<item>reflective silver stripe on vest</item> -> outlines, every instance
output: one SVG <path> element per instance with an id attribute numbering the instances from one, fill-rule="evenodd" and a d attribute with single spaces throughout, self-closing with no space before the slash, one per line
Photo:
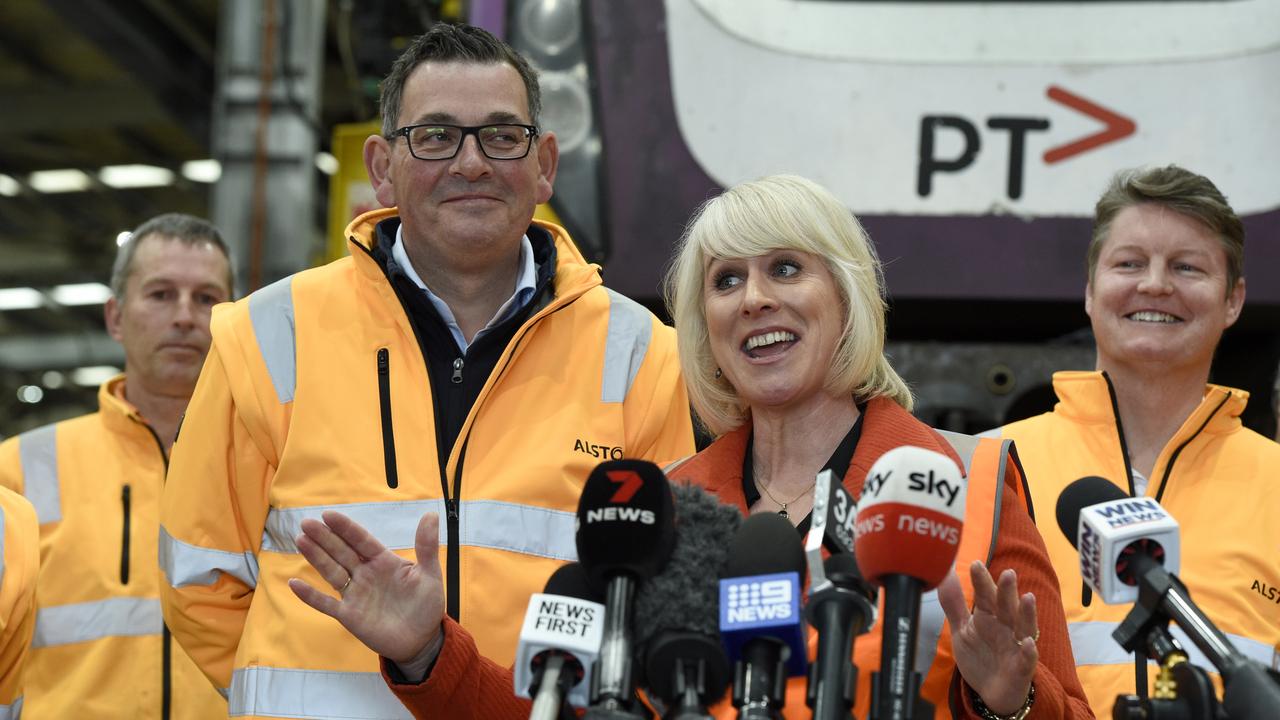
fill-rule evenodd
<path id="1" fill-rule="evenodd" d="M 116 597 L 104 600 L 39 608 L 37 612 L 32 647 L 39 648 L 91 641 L 114 636 L 140 636 L 161 634 L 163 624 L 160 603 L 157 598 Z"/>
<path id="2" fill-rule="evenodd" d="M 291 289 L 292 275 L 275 282 L 255 292 L 249 297 L 249 313 L 258 346 L 280 403 L 287 403 L 293 400 L 296 384 L 296 346 L 293 299 Z"/>
<path id="3" fill-rule="evenodd" d="M 970 472 L 972 459 L 980 440 L 974 436 L 948 431 L 936 430 L 943 437 L 961 459 L 966 477 Z"/>
<path id="4" fill-rule="evenodd" d="M 651 315 L 643 306 L 616 292 L 606 289 L 610 300 L 609 318 L 603 369 L 601 402 L 606 403 L 619 403 L 623 402 L 642 364 L 650 343 L 653 329 Z"/>
<path id="5" fill-rule="evenodd" d="M 920 621 L 917 639 L 915 667 L 923 679 L 927 675 L 935 660 L 942 631 L 945 624 L 945 614 L 941 607 L 936 589 L 921 595 Z"/>
<path id="6" fill-rule="evenodd" d="M 176 589 L 191 585 L 205 586 L 214 584 L 221 573 L 230 574 L 252 588 L 256 588 L 259 572 L 257 560 L 251 552 L 239 553 L 200 547 L 173 538 L 162 525 L 160 531 L 158 552 L 160 566 L 170 586 Z"/>
<path id="7" fill-rule="evenodd" d="M 460 545 L 498 549 L 533 556 L 572 561 L 577 559 L 575 539 L 575 513 L 571 512 L 490 500 L 472 500 L 460 502 Z M 301 531 L 301 521 L 307 518 L 320 519 L 324 511 L 333 510 L 343 513 L 364 527 L 390 550 L 413 549 L 417 524 L 424 512 L 444 513 L 444 502 L 437 500 L 329 505 L 270 510 L 266 521 L 262 545 L 263 552 L 298 553 L 295 539 Z M 439 533 L 440 544 L 447 545 L 447 527 L 441 522 Z"/>
<path id="8" fill-rule="evenodd" d="M 1133 665 L 1133 654 L 1125 652 L 1111 635 L 1120 623 L 1100 621 L 1068 623 L 1068 630 L 1077 665 Z M 1274 649 L 1268 644 L 1242 636 L 1224 633 L 1235 648 L 1244 655 L 1269 667 L 1273 663 Z M 1212 671 L 1213 665 L 1177 625 L 1170 625 L 1171 633 L 1185 649 L 1192 663 Z"/>
<path id="9" fill-rule="evenodd" d="M 47 425 L 19 435 L 19 450 L 24 480 L 24 495 L 35 508 L 40 525 L 61 520 L 60 494 L 55 433 L 56 425 Z"/>
<path id="10" fill-rule="evenodd" d="M 19 697 L 11 705 L 0 705 L 0 720 L 17 720 L 21 717 L 23 702 L 23 697 Z"/>
<path id="11" fill-rule="evenodd" d="M 412 716 L 390 690 L 379 672 L 347 672 L 307 670 L 255 666 L 234 670 L 229 699 L 229 715 L 233 717 L 248 715 L 293 718 L 342 718 L 346 720 L 411 720 Z"/>

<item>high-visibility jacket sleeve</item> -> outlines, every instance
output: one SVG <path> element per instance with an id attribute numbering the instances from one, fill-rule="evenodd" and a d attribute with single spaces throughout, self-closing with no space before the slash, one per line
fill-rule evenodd
<path id="1" fill-rule="evenodd" d="M 1070 720 L 1095 718 L 1077 676 L 1056 574 L 1050 562 L 1043 540 L 1027 512 L 1020 490 L 1022 479 L 1017 463 L 1009 462 L 1006 473 L 1006 490 L 1002 495 L 997 544 L 989 568 L 991 575 L 997 578 L 1006 568 L 1016 571 L 1019 594 L 1030 592 L 1035 596 L 1040 634 L 1037 644 L 1040 659 L 1033 679 L 1035 694 L 1032 716 Z M 973 707 L 968 689 L 962 682 L 953 682 L 952 687 L 951 707 L 962 706 L 967 717 L 980 717 Z"/>
<path id="2" fill-rule="evenodd" d="M 21 706 L 23 669 L 30 647 L 36 619 L 35 592 L 39 558 L 39 533 L 35 510 L 26 499 L 6 489 L 0 489 L 0 508 L 3 512 L 3 564 L 0 582 L 0 718 L 18 717 Z"/>
<path id="3" fill-rule="evenodd" d="M 532 705 L 530 700 L 515 697 L 513 689 L 513 671 L 497 664 L 480 655 L 472 635 L 446 615 L 443 625 L 445 637 L 440 653 L 427 679 L 420 684 L 398 683 L 388 672 L 388 659 L 381 658 L 383 676 L 392 691 L 416 718 L 436 720 L 498 720 L 528 718 Z"/>
<path id="4" fill-rule="evenodd" d="M 165 621 L 176 639 L 215 686 L 223 690 L 230 687 L 234 659 L 258 577 L 256 554 L 260 546 L 266 515 L 265 490 L 271 467 L 243 422 L 230 389 L 226 369 L 216 343 L 207 358 L 172 451 L 170 466 L 161 502 L 160 564 L 166 580 L 161 583 L 161 602 Z"/>
<path id="5" fill-rule="evenodd" d="M 625 403 L 625 421 L 629 436 L 628 456 L 649 460 L 661 466 L 676 460 L 688 457 L 694 452 L 692 418 L 686 390 L 681 377 L 674 330 L 653 317 L 652 343 Z"/>

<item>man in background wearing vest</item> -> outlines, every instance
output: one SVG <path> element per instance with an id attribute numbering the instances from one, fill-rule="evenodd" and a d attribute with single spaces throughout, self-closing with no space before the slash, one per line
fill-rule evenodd
<path id="1" fill-rule="evenodd" d="M 160 497 L 170 447 L 210 345 L 209 322 L 212 306 L 231 298 L 232 280 L 227 248 L 218 230 L 206 221 L 182 214 L 165 214 L 144 222 L 119 249 L 110 280 L 113 294 L 104 307 L 107 330 L 125 349 L 125 372 L 100 387 L 98 412 L 27 432 L 0 445 L 0 483 L 26 495 L 35 507 L 40 529 L 39 605 L 26 679 L 25 718 L 225 718 L 226 705 L 162 625 L 157 548 Z"/>
<path id="2" fill-rule="evenodd" d="M 6 487 L 0 487 L 0 718 L 19 718 L 23 705 L 23 677 L 30 653 L 30 647 L 36 620 L 35 594 L 39 565 L 39 531 L 35 510 L 28 500 Z"/>
<path id="3" fill-rule="evenodd" d="M 1249 393 L 1208 383 L 1213 354 L 1224 330 L 1237 320 L 1245 299 L 1242 222 L 1209 179 L 1175 166 L 1119 173 L 1097 203 L 1093 236 L 1088 252 L 1085 303 L 1097 345 L 1096 371 L 1055 373 L 1054 385 L 1059 401 L 1054 411 L 1003 427 L 1001 436 L 1013 439 L 1026 470 L 1037 518 L 1062 585 L 1062 595 L 1080 678 L 1097 717 L 1109 717 L 1117 694 L 1135 694 L 1134 660 L 1110 636 L 1131 607 L 1106 606 L 1083 590 L 1077 553 L 1056 526 L 1054 509 L 1062 489 L 1081 476 L 1102 476 L 1132 496 L 1154 498 L 1179 521 L 1181 537 L 1181 573 L 1195 601 L 1243 653 L 1270 666 L 1280 639 L 1280 613 L 1274 591 L 1280 579 L 1280 446 L 1242 426 L 1240 418 Z M 1209 662 L 1182 636 L 1193 662 L 1211 670 Z"/>
<path id="4" fill-rule="evenodd" d="M 667 462 L 693 452 L 690 414 L 678 369 L 674 333 L 640 305 L 603 287 L 597 266 L 587 263 L 563 228 L 532 219 L 536 205 L 550 198 L 558 160 L 556 135 L 539 127 L 539 88 L 533 68 L 507 45 L 479 28 L 438 24 L 413 41 L 394 65 L 382 88 L 382 133 L 367 139 L 363 158 L 382 209 L 356 218 L 347 229 L 350 257 L 293 275 L 213 314 L 211 349 L 175 449 L 162 509 L 162 564 L 168 580 L 162 602 L 173 633 L 229 699 L 232 716 L 377 718 L 410 717 L 382 681 L 378 657 L 333 619 L 308 607 L 288 588 L 291 577 L 353 600 L 362 597 L 361 573 L 332 567 L 323 577 L 309 566 L 296 541 L 303 521 L 343 515 L 369 529 L 382 545 L 412 560 L 419 526 L 427 529 L 422 561 L 442 568 L 441 606 L 434 613 L 444 641 L 471 643 L 499 663 L 511 664 L 526 601 L 559 565 L 575 558 L 575 510 L 585 478 L 601 460 L 625 456 Z"/>

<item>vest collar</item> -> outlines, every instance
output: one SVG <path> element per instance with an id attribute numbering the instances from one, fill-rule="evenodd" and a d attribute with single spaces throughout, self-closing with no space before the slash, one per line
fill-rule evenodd
<path id="1" fill-rule="evenodd" d="M 125 374 L 119 374 L 103 383 L 98 389 L 99 413 L 107 429 L 116 434 L 128 435 L 142 431 L 146 435 L 148 424 L 138 411 L 124 396 L 126 378 Z"/>
<path id="2" fill-rule="evenodd" d="M 1054 412 L 1081 424 L 1115 424 L 1117 411 L 1112 395 L 1109 379 L 1101 371 L 1064 371 L 1053 374 L 1053 386 L 1059 400 Z M 1169 445 L 1176 446 L 1198 432 L 1217 434 L 1234 431 L 1241 426 L 1240 416 L 1244 410 L 1249 396 L 1247 391 L 1214 384 L 1206 384 L 1204 398 L 1171 439 Z"/>
<path id="3" fill-rule="evenodd" d="M 599 265 L 587 262 L 566 231 L 556 224 L 536 219 L 531 224 L 531 230 L 539 229 L 549 234 L 555 248 L 555 261 L 554 294 L 556 298 L 573 297 L 601 283 Z M 349 251 L 359 271 L 367 279 L 380 284 L 385 277 L 383 270 L 372 255 L 376 248 L 377 227 L 382 221 L 399 216 L 396 208 L 383 208 L 364 213 L 351 221 L 345 231 Z M 537 241 L 530 234 L 535 246 L 535 257 Z"/>

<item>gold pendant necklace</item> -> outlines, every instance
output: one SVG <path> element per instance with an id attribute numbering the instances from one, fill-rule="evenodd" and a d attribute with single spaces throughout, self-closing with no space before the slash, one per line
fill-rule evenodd
<path id="1" fill-rule="evenodd" d="M 762 490 L 769 499 L 780 506 L 778 513 L 781 517 L 786 518 L 790 517 L 787 511 L 788 505 L 793 504 L 813 490 L 813 488 L 808 488 L 788 501 L 784 502 L 777 500 L 769 491 L 766 485 L 757 482 L 757 486 Z"/>

